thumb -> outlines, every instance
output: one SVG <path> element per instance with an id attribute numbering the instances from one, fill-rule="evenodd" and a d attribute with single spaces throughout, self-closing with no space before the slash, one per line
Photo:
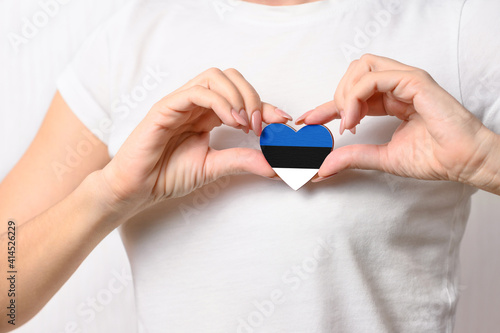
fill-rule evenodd
<path id="1" fill-rule="evenodd" d="M 387 160 L 383 158 L 386 153 L 387 145 L 381 145 L 356 144 L 358 145 L 350 145 L 335 149 L 330 153 L 324 161 L 318 172 L 319 177 L 314 180 L 316 181 L 320 181 L 346 169 L 353 169 L 374 170 L 385 171 L 386 169 L 383 161 Z"/>
<path id="2" fill-rule="evenodd" d="M 264 177 L 271 178 L 277 176 L 273 169 L 266 160 L 261 151 L 255 149 L 245 148 L 229 148 L 231 149 L 217 150 L 212 149 L 207 156 L 206 164 L 207 166 L 207 175 L 209 175 L 211 181 L 227 175 L 231 175 L 245 173 L 250 173 Z"/>

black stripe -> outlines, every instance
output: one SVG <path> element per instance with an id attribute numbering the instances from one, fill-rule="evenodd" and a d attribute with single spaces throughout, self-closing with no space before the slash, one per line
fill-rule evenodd
<path id="1" fill-rule="evenodd" d="M 273 168 L 294 168 L 315 169 L 319 169 L 319 168 L 332 149 L 328 147 L 308 147 L 286 146 L 261 146 L 262 151 L 268 162 Z"/>

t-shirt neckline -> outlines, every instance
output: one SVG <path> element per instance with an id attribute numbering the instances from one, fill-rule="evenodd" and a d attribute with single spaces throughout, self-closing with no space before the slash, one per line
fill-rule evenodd
<path id="1" fill-rule="evenodd" d="M 235 7 L 236 13 L 247 19 L 264 22 L 272 22 L 276 23 L 291 22 L 298 20 L 303 20 L 316 19 L 328 12 L 328 8 L 330 8 L 332 0 L 321 0 L 308 3 L 295 5 L 275 6 L 266 5 L 249 2 L 241 0 L 231 0 Z"/>

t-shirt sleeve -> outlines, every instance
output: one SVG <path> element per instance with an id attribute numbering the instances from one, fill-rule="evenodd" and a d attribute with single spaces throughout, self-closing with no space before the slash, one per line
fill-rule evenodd
<path id="1" fill-rule="evenodd" d="M 489 128 L 497 133 L 500 133 L 500 39 L 498 35 L 500 28 L 500 21 L 497 17 L 500 13 L 500 1 L 482 0 L 466 0 L 463 7 L 459 33 L 458 59 L 462 100 L 465 107 L 473 113 Z"/>
<path id="2" fill-rule="evenodd" d="M 129 23 L 130 15 L 139 1 L 130 1 L 106 22 L 97 28 L 85 41 L 73 59 L 58 78 L 57 83 L 57 88 L 63 98 L 73 112 L 87 128 L 108 146 L 112 120 L 110 94 L 112 80 L 110 70 L 112 41 L 119 37 Z"/>

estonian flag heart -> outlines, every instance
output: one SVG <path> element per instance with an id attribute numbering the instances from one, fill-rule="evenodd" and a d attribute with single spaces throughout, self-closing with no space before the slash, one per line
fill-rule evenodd
<path id="1" fill-rule="evenodd" d="M 292 189 L 297 190 L 312 178 L 316 174 L 324 160 L 332 150 L 333 146 L 333 138 L 329 130 L 325 127 L 321 125 L 312 125 L 306 126 L 297 131 L 286 125 L 277 123 L 275 124 L 270 124 L 264 128 L 260 140 L 261 149 L 266 159 L 273 169 Z"/>

